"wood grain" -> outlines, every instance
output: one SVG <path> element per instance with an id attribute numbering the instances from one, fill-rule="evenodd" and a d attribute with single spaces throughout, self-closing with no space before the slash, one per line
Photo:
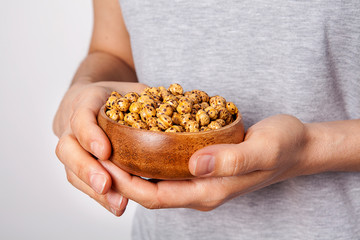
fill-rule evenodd
<path id="1" fill-rule="evenodd" d="M 107 135 L 112 145 L 112 152 L 110 160 L 119 167 L 132 174 L 148 178 L 161 179 L 184 179 L 195 178 L 188 170 L 188 161 L 192 154 L 197 150 L 209 145 L 216 144 L 234 144 L 242 142 L 244 137 L 244 125 L 240 114 L 237 119 L 231 124 L 220 129 L 210 131 L 195 133 L 175 133 L 155 132 L 147 130 L 138 129 L 127 126 L 121 125 L 107 117 L 105 113 L 105 104 L 101 109 L 98 115 L 98 123 Z"/>

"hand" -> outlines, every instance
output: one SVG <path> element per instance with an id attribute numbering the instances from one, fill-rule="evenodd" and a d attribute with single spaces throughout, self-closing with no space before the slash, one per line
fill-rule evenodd
<path id="1" fill-rule="evenodd" d="M 112 180 L 108 173 L 96 158 L 104 160 L 109 158 L 111 151 L 111 145 L 106 135 L 98 125 L 96 117 L 100 109 L 112 91 L 117 90 L 122 94 L 132 91 L 141 92 L 145 85 L 137 83 L 113 82 L 97 82 L 99 83 L 76 84 L 71 87 L 66 94 L 58 110 L 54 120 L 53 127 L 55 134 L 60 138 L 56 149 L 56 153 L 61 162 L 64 164 L 68 180 L 71 184 L 94 199 L 117 216 L 120 216 L 125 210 L 128 200 L 112 189 L 111 190 Z"/>
<path id="2" fill-rule="evenodd" d="M 250 128 L 246 134 L 244 142 L 232 145 L 215 145 L 206 147 L 194 153 L 189 162 L 190 173 L 200 178 L 182 181 L 161 181 L 157 182 L 147 181 L 136 176 L 132 176 L 117 167 L 109 161 L 101 161 L 102 165 L 108 170 L 113 180 L 113 187 L 125 197 L 131 199 L 148 208 L 166 208 L 183 207 L 201 210 L 210 210 L 215 208 L 232 198 L 299 175 L 306 174 L 307 167 L 305 161 L 302 161 L 306 146 L 306 128 L 299 120 L 294 117 L 286 115 L 277 115 L 261 121 Z"/>

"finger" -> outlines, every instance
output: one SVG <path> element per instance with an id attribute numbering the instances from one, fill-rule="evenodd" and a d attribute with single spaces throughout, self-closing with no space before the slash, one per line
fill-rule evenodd
<path id="1" fill-rule="evenodd" d="M 106 100 L 106 96 L 110 94 L 110 90 L 100 87 L 93 87 L 86 90 L 86 94 L 80 95 L 73 105 L 73 113 L 70 119 L 71 129 L 77 139 L 83 148 L 90 152 L 95 156 L 100 159 L 109 159 L 111 152 L 111 146 L 109 141 L 106 135 L 100 127 L 98 126 L 96 117 L 97 117 L 99 110 Z"/>
<path id="2" fill-rule="evenodd" d="M 268 151 L 269 147 L 264 146 L 264 144 L 260 142 L 255 144 L 250 141 L 248 141 L 238 144 L 222 144 L 209 146 L 199 150 L 193 154 L 189 161 L 189 171 L 195 176 L 236 176 L 259 170 L 269 170 L 268 166 L 264 165 L 265 159 L 273 155 Z"/>
<path id="3" fill-rule="evenodd" d="M 221 204 L 224 198 L 221 184 L 216 184 L 222 181 L 218 178 L 200 179 L 194 181 L 190 180 L 176 181 L 162 181 L 154 182 L 148 181 L 136 176 L 132 176 L 119 168 L 109 161 L 100 161 L 102 165 L 106 168 L 112 177 L 113 181 L 113 187 L 124 196 L 136 202 L 149 209 L 168 208 L 182 207 L 195 208 L 204 208 L 210 206 Z"/>
<path id="4" fill-rule="evenodd" d="M 84 182 L 97 192 L 97 193 L 102 194 L 106 193 L 110 189 L 111 183 L 111 177 L 98 161 L 91 156 L 87 151 L 83 149 L 73 135 L 69 134 L 64 134 L 59 140 L 58 144 L 56 148 L 56 153 L 60 161 L 70 170 Z"/>
<path id="5" fill-rule="evenodd" d="M 102 165 L 106 168 L 112 177 L 114 189 L 127 198 L 136 202 L 149 209 L 170 208 L 191 208 L 204 211 L 212 210 L 227 201 L 239 195 L 247 193 L 258 189 L 264 186 L 269 185 L 273 174 L 271 171 L 257 171 L 244 175 L 229 177 L 217 177 L 201 178 L 189 180 L 175 181 L 160 181 L 155 183 L 148 181 L 136 176 L 132 176 L 119 168 L 109 161 L 100 161 Z"/>
<path id="6" fill-rule="evenodd" d="M 110 189 L 107 193 L 103 195 L 99 194 L 96 192 L 80 179 L 70 170 L 68 168 L 66 171 L 68 180 L 72 185 L 92 198 L 100 204 L 109 211 L 113 213 L 116 216 L 121 216 L 124 212 L 126 208 L 128 201 L 128 200 L 112 189 Z"/>

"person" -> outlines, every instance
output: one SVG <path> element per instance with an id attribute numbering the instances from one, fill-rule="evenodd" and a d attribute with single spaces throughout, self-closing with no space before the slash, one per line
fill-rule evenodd
<path id="1" fill-rule="evenodd" d="M 360 8 L 360 1 L 238 1 L 232 0 L 223 2 L 207 0 L 191 1 L 172 1 L 94 0 L 94 28 L 88 55 L 80 65 L 54 119 L 53 130 L 60 139 L 55 152 L 65 167 L 68 181 L 117 216 L 122 216 L 129 199 L 139 203 L 133 226 L 133 239 L 360 239 Z M 192 180 L 151 182 L 129 174 L 108 161 L 111 151 L 109 140 L 97 124 L 96 115 L 113 89 L 123 94 L 131 91 L 140 92 L 147 86 L 168 86 L 172 83 L 180 83 L 186 90 L 201 89 L 212 95 L 221 95 L 236 103 L 243 116 L 246 132 L 244 142 L 233 145 L 213 145 L 197 151 L 189 160 L 189 171 L 198 178 Z"/>

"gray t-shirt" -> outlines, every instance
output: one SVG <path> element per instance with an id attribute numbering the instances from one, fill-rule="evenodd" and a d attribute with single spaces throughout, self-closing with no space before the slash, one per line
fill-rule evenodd
<path id="1" fill-rule="evenodd" d="M 204 0 L 120 0 L 125 22 L 131 38 L 131 43 L 137 74 L 140 81 L 151 86 L 168 85 L 175 82 L 180 83 L 186 90 L 199 89 L 207 91 L 211 95 L 219 94 L 236 103 L 243 116 L 246 128 L 269 116 L 281 113 L 292 114 L 304 122 L 327 121 L 356 118 L 360 118 L 360 0 L 341 1 L 337 0 L 273 0 L 230 0 L 226 1 Z M 360 173 L 333 172 L 293 178 L 236 198 L 209 212 L 201 212 L 189 209 L 148 210 L 140 206 L 136 213 L 133 232 L 133 239 L 247 239 L 251 240 L 258 239 L 360 239 Z"/>

